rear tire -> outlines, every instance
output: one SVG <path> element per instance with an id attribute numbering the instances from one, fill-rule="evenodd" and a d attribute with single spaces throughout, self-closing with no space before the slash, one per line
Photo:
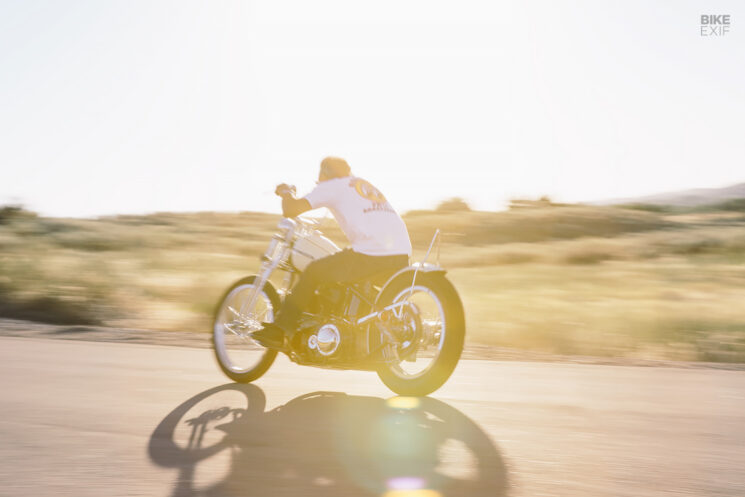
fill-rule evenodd
<path id="1" fill-rule="evenodd" d="M 385 385 L 399 395 L 414 396 L 425 396 L 440 388 L 452 374 L 460 358 L 463 349 L 465 336 L 465 318 L 461 299 L 451 282 L 441 273 L 417 273 L 414 294 L 408 295 L 412 282 L 413 272 L 407 272 L 397 277 L 384 288 L 378 300 L 378 308 L 405 299 L 412 300 L 419 292 L 425 295 L 434 303 L 433 307 L 441 314 L 439 327 L 435 326 L 439 331 L 439 338 L 435 332 L 431 332 L 437 342 L 431 344 L 434 348 L 432 361 L 420 372 L 408 373 L 402 366 L 403 362 L 396 364 L 385 364 L 377 370 L 378 375 Z M 422 342 L 425 346 L 426 335 Z M 422 316 L 426 320 L 428 316 Z M 427 353 L 426 347 L 423 352 Z"/>
<path id="2" fill-rule="evenodd" d="M 254 305 L 254 309 L 241 309 L 252 292 L 258 277 L 249 276 L 236 282 L 224 293 L 215 310 L 213 323 L 212 344 L 216 359 L 220 368 L 226 376 L 239 383 L 246 383 L 256 380 L 266 372 L 276 359 L 277 351 L 265 348 L 248 336 L 249 333 L 260 328 L 259 323 L 263 321 L 272 322 L 276 311 L 281 303 L 279 296 L 270 282 L 266 282 Z M 238 331 L 242 336 L 232 333 L 230 329 Z M 246 326 L 247 321 L 252 324 Z"/>

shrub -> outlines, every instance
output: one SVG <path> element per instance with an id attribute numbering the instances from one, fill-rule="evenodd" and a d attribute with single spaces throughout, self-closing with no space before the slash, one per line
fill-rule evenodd
<path id="1" fill-rule="evenodd" d="M 715 238 L 697 238 L 693 239 L 676 240 L 664 243 L 663 245 L 667 252 L 679 255 L 692 255 L 707 254 L 721 252 L 725 247 L 725 242 Z"/>
<path id="2" fill-rule="evenodd" d="M 722 210 L 728 211 L 745 212 L 745 198 L 739 198 L 723 202 L 717 206 Z"/>
<path id="3" fill-rule="evenodd" d="M 4 285 L 0 285 L 0 317 L 14 319 L 42 322 L 56 324 L 83 324 L 87 325 L 100 324 L 100 320 L 92 313 L 91 303 L 84 299 L 78 301 L 62 298 L 57 295 L 42 295 L 24 299 L 14 295 L 12 290 Z"/>
<path id="4" fill-rule="evenodd" d="M 453 198 L 449 199 L 442 202 L 437 206 L 436 210 L 442 212 L 466 212 L 471 211 L 470 206 L 463 199 L 458 197 Z"/>
<path id="5" fill-rule="evenodd" d="M 596 264 L 605 261 L 615 259 L 614 255 L 601 250 L 588 249 L 584 251 L 580 250 L 570 253 L 563 258 L 563 262 L 568 264 L 583 265 Z"/>
<path id="6" fill-rule="evenodd" d="M 109 251 L 121 249 L 121 245 L 119 241 L 112 237 L 108 237 L 98 233 L 82 231 L 70 231 L 72 232 L 60 233 L 52 238 L 58 246 L 65 248 L 91 252 Z"/>
<path id="7" fill-rule="evenodd" d="M 26 219 L 33 218 L 37 217 L 36 213 L 26 210 L 23 206 L 19 205 L 7 205 L 0 207 L 0 225 L 9 223 L 16 219 Z"/>
<path id="8" fill-rule="evenodd" d="M 630 204 L 625 204 L 617 205 L 616 207 L 624 209 L 636 210 L 655 213 L 668 213 L 673 210 L 671 206 L 665 205 L 652 204 L 642 203 L 632 203 Z"/>

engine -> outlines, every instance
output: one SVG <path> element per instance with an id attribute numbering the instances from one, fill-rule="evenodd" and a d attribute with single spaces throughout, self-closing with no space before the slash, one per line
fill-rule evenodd
<path id="1" fill-rule="evenodd" d="M 295 349 L 302 360 L 316 364 L 332 364 L 353 360 L 355 347 L 355 335 L 348 325 L 332 318 L 321 323 L 317 322 L 310 323 L 306 322 L 300 331 L 301 335 L 295 342 Z"/>
<path id="2" fill-rule="evenodd" d="M 317 333 L 313 334 L 308 338 L 307 345 L 310 350 L 315 350 L 319 354 L 326 357 L 331 356 L 338 350 L 342 339 L 341 334 L 337 326 L 333 324 L 324 324 L 318 331 Z"/>
<path id="3" fill-rule="evenodd" d="M 371 304 L 363 302 L 358 295 L 339 285 L 330 285 L 318 290 L 311 313 L 306 313 L 301 321 L 298 334 L 293 339 L 294 360 L 298 362 L 339 367 L 347 366 L 369 355 L 368 337 L 366 329 L 358 329 L 353 324 L 359 316 L 369 311 Z M 372 285 L 367 284 L 359 289 L 363 296 L 372 292 Z M 373 299 L 374 295 L 369 295 L 369 300 Z"/>

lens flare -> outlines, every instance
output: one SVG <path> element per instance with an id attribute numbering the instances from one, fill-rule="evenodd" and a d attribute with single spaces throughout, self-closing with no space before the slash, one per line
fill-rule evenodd
<path id="1" fill-rule="evenodd" d="M 386 483 L 387 487 L 392 490 L 417 490 L 421 489 L 425 486 L 426 482 L 423 478 L 415 477 L 398 477 L 389 479 Z"/>
<path id="2" fill-rule="evenodd" d="M 429 489 L 419 489 L 415 490 L 391 490 L 384 493 L 381 497 L 442 497 L 441 493 L 435 490 Z"/>
<path id="3" fill-rule="evenodd" d="M 387 406 L 393 409 L 417 409 L 420 405 L 420 400 L 415 397 L 405 397 L 399 396 L 391 398 L 386 401 Z"/>

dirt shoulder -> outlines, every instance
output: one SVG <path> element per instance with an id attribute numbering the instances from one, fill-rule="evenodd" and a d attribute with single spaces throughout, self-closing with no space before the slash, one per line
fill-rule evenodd
<path id="1" fill-rule="evenodd" d="M 79 325 L 56 325 L 18 320 L 0 319 L 0 336 L 125 343 L 131 343 L 174 346 L 194 348 L 211 348 L 210 335 L 205 333 L 129 329 Z M 745 363 L 684 362 L 680 361 L 645 360 L 625 358 L 559 355 L 474 344 L 466 345 L 462 358 L 469 359 L 504 361 L 553 362 L 600 365 L 661 367 L 711 369 L 745 371 Z"/>

